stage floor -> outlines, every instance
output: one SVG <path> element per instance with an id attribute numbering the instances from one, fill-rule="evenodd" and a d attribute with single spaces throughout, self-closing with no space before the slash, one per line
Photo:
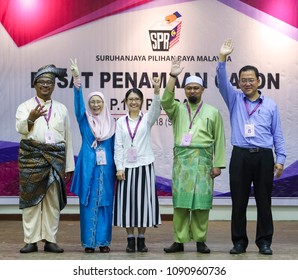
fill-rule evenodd
<path id="1" fill-rule="evenodd" d="M 211 254 L 201 254 L 196 252 L 196 247 L 194 242 L 186 243 L 184 252 L 169 254 L 164 253 L 163 248 L 172 244 L 173 240 L 173 230 L 172 221 L 163 221 L 159 228 L 147 228 L 146 239 L 146 244 L 149 249 L 148 253 L 131 253 L 129 254 L 125 252 L 126 244 L 126 236 L 125 229 L 116 227 L 113 228 L 113 236 L 111 246 L 111 252 L 107 254 L 102 254 L 97 251 L 92 254 L 85 254 L 80 244 L 80 232 L 78 220 L 61 220 L 58 235 L 58 244 L 66 251 L 62 254 L 46 253 L 43 250 L 43 242 L 38 243 L 39 251 L 28 254 L 20 254 L 19 251 L 24 245 L 22 223 L 20 220 L 0 220 L 0 259 L 5 260 L 111 260 L 298 260 L 298 221 L 277 221 L 274 223 L 275 227 L 275 232 L 272 246 L 273 256 L 265 256 L 258 253 L 258 249 L 254 243 L 255 230 L 256 222 L 248 222 L 248 233 L 250 243 L 245 254 L 237 255 L 230 255 L 229 252 L 232 246 L 230 238 L 230 221 L 210 221 L 208 235 L 207 244 L 211 250 Z"/>

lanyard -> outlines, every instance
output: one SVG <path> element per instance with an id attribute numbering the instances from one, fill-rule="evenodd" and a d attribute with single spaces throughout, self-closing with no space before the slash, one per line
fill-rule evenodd
<path id="1" fill-rule="evenodd" d="M 47 125 L 49 129 L 49 121 L 51 117 L 52 109 L 52 101 L 51 99 L 51 103 L 48 114 L 46 117 L 44 114 L 44 118 L 47 124 Z M 41 104 L 37 97 L 35 97 L 35 99 L 39 106 L 40 105 L 41 107 Z"/>
<path id="2" fill-rule="evenodd" d="M 140 116 L 137 124 L 135 129 L 133 133 L 132 132 L 129 125 L 128 116 L 126 116 L 126 122 L 130 137 L 131 137 L 132 141 L 132 144 L 134 139 L 134 138 L 136 134 L 140 123 L 142 119 L 142 116 Z"/>
<path id="3" fill-rule="evenodd" d="M 193 122 L 195 118 L 199 112 L 203 104 L 203 100 L 197 109 L 192 119 L 191 118 L 191 113 L 190 108 L 188 103 L 186 103 L 186 104 L 188 111 L 190 122 L 189 129 L 191 129 L 193 124 Z"/>
<path id="4" fill-rule="evenodd" d="M 247 113 L 248 113 L 249 117 L 255 112 L 256 112 L 256 111 L 261 104 L 262 103 L 262 99 L 260 99 L 258 103 L 255 107 L 250 113 L 249 110 L 248 105 L 245 97 L 244 101 Z"/>

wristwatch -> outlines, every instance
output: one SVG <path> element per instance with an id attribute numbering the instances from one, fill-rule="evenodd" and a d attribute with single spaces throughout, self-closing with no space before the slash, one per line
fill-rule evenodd
<path id="1" fill-rule="evenodd" d="M 29 119 L 27 119 L 28 124 L 34 125 L 34 121 L 33 121 Z"/>

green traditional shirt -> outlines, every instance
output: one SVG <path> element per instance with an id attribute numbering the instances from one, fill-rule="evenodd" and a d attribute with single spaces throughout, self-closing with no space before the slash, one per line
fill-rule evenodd
<path id="1" fill-rule="evenodd" d="M 225 168 L 225 139 L 223 121 L 218 109 L 206 104 L 202 101 L 198 104 L 189 104 L 189 111 L 186 103 L 180 103 L 174 99 L 174 93 L 169 91 L 166 87 L 161 103 L 173 125 L 174 143 L 173 174 L 172 175 L 172 195 L 174 208 L 184 208 L 192 210 L 208 210 L 212 208 L 214 182 L 211 176 L 212 167 Z M 185 133 L 193 134 L 189 146 L 182 145 L 182 140 Z"/>
<path id="2" fill-rule="evenodd" d="M 190 108 L 191 118 L 193 122 L 190 130 L 190 118 L 186 104 L 175 100 L 175 96 L 174 92 L 171 92 L 166 88 L 161 100 L 161 104 L 166 113 L 173 124 L 174 144 L 175 147 L 181 147 L 181 144 L 184 133 L 192 133 L 192 138 L 189 148 L 204 148 L 213 147 L 213 152 L 214 156 L 213 163 L 213 167 L 225 168 L 225 136 L 223 122 L 221 115 L 218 109 L 205 103 L 204 102 L 199 112 L 193 120 L 193 117 L 200 104 L 194 104 L 188 103 Z"/>

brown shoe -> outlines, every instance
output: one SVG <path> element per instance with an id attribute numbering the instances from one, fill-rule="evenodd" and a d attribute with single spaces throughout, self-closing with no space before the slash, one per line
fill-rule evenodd
<path id="1" fill-rule="evenodd" d="M 107 246 L 101 246 L 103 247 L 99 247 L 100 253 L 109 253 L 110 252 L 110 248 Z"/>
<path id="2" fill-rule="evenodd" d="M 96 249 L 87 247 L 84 249 L 85 253 L 94 253 L 95 250 Z"/>

